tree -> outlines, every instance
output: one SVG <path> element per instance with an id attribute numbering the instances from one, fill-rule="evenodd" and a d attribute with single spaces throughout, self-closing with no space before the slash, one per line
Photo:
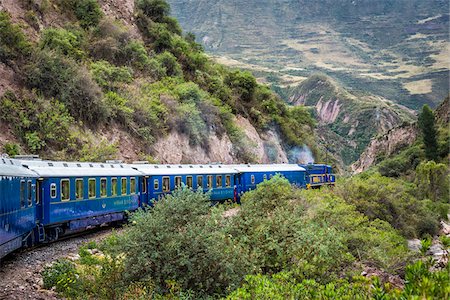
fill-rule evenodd
<path id="1" fill-rule="evenodd" d="M 421 112 L 419 116 L 419 126 L 422 132 L 424 145 L 425 145 L 425 151 L 426 157 L 430 160 L 436 160 L 438 151 L 437 138 L 436 139 L 437 131 L 435 125 L 435 118 L 433 113 L 431 109 L 428 105 L 424 105 Z"/>
<path id="2" fill-rule="evenodd" d="M 438 201 L 440 199 L 447 201 L 449 188 L 449 178 L 448 169 L 446 165 L 441 163 L 438 164 L 433 161 L 429 161 L 427 162 L 421 162 L 416 169 L 416 183 L 422 198 L 428 198 L 434 201 Z"/>

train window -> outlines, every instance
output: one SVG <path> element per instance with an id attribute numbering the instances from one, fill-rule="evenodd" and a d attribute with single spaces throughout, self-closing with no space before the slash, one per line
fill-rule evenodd
<path id="1" fill-rule="evenodd" d="M 226 187 L 230 187 L 231 185 L 231 177 L 230 175 L 226 175 L 225 179 L 225 183 Z"/>
<path id="2" fill-rule="evenodd" d="M 51 198 L 56 198 L 56 185 L 57 184 L 53 183 L 50 186 L 50 194 Z"/>
<path id="3" fill-rule="evenodd" d="M 127 178 L 121 178 L 121 195 L 126 195 L 127 193 Z"/>
<path id="4" fill-rule="evenodd" d="M 197 187 L 202 188 L 203 186 L 203 176 L 197 176 Z"/>
<path id="5" fill-rule="evenodd" d="M 118 183 L 117 178 L 112 178 L 111 181 L 111 195 L 113 196 L 117 196 L 117 187 Z"/>
<path id="6" fill-rule="evenodd" d="M 101 197 L 106 197 L 107 195 L 107 179 L 105 178 L 101 178 L 100 185 L 100 193 Z"/>
<path id="7" fill-rule="evenodd" d="M 154 190 L 158 190 L 159 188 L 159 180 L 158 179 L 154 179 Z"/>
<path id="8" fill-rule="evenodd" d="M 61 181 L 61 201 L 69 201 L 70 199 L 70 182 L 68 179 L 64 179 L 62 180 Z"/>
<path id="9" fill-rule="evenodd" d="M 207 188 L 212 188 L 213 184 L 213 177 L 212 175 L 208 175 L 207 178 Z"/>
<path id="10" fill-rule="evenodd" d="M 75 195 L 77 200 L 80 200 L 84 198 L 84 186 L 83 179 L 76 179 L 75 184 Z"/>
<path id="11" fill-rule="evenodd" d="M 175 188 L 181 187 L 181 185 L 182 181 L 181 176 L 176 176 L 175 179 Z"/>
<path id="12" fill-rule="evenodd" d="M 168 177 L 163 177 L 163 182 L 162 180 L 163 187 L 163 191 L 166 192 L 170 191 L 170 178 Z"/>
<path id="13" fill-rule="evenodd" d="M 251 184 L 255 184 L 255 176 L 253 175 L 251 175 Z"/>
<path id="14" fill-rule="evenodd" d="M 222 187 L 222 175 L 217 175 L 216 178 L 216 187 Z"/>
<path id="15" fill-rule="evenodd" d="M 131 194 L 135 194 L 136 192 L 136 179 L 135 177 L 131 177 L 130 180 L 130 192 Z"/>
<path id="16" fill-rule="evenodd" d="M 263 176 L 263 180 L 267 180 L 267 175 L 265 173 Z"/>
<path id="17" fill-rule="evenodd" d="M 95 198 L 96 198 L 96 179 L 91 178 L 90 180 L 89 178 L 88 191 L 88 195 L 90 199 Z"/>
<path id="18" fill-rule="evenodd" d="M 25 207 L 25 196 L 26 198 L 25 194 L 26 190 L 25 192 L 26 185 L 25 187 L 25 181 L 21 181 L 20 184 L 20 207 L 23 208 Z"/>
<path id="19" fill-rule="evenodd" d="M 186 179 L 186 183 L 187 187 L 192 188 L 193 186 L 193 177 L 191 176 L 187 176 Z"/>
<path id="20" fill-rule="evenodd" d="M 27 197 L 28 202 L 28 206 L 31 207 L 32 205 L 32 183 L 33 182 L 29 181 L 27 183 L 28 199 Z"/>

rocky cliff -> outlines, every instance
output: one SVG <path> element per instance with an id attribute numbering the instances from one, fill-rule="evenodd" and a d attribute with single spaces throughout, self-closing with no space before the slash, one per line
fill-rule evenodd
<path id="1" fill-rule="evenodd" d="M 351 166 L 353 173 L 360 173 L 368 169 L 372 166 L 377 163 L 377 158 L 381 156 L 388 157 L 394 154 L 398 153 L 398 151 L 413 144 L 417 138 L 419 131 L 415 123 L 405 125 L 393 128 L 384 134 L 371 140 L 368 146 L 361 155 L 359 159 L 354 163 Z"/>

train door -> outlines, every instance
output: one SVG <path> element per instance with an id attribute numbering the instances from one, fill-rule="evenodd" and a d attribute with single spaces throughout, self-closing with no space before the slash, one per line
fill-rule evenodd
<path id="1" fill-rule="evenodd" d="M 149 196 L 148 198 L 149 193 L 148 184 L 148 176 L 143 176 L 141 182 L 141 187 L 140 192 L 141 190 L 140 197 L 140 206 L 145 205 L 147 205 L 149 201 Z"/>
<path id="2" fill-rule="evenodd" d="M 36 220 L 37 220 L 41 223 L 43 223 L 44 215 L 44 206 L 43 204 L 44 196 L 43 179 L 41 178 L 36 181 Z"/>

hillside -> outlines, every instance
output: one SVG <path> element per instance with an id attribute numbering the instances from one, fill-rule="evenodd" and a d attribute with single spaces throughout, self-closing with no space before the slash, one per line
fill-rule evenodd
<path id="1" fill-rule="evenodd" d="M 315 125 L 307 109 L 289 107 L 266 87 L 257 83 L 250 73 L 228 68 L 214 62 L 204 54 L 201 46 L 195 42 L 193 35 L 184 33 L 175 18 L 170 16 L 170 7 L 165 1 L 143 0 L 41 0 L 18 1 L 1 0 L 0 8 L 0 150 L 10 154 L 27 153 L 40 154 L 43 158 L 91 160 L 117 159 L 158 161 L 162 163 L 251 162 L 285 162 L 289 159 L 298 159 L 289 152 L 307 145 L 319 160 L 322 153 L 314 137 L 309 134 Z"/>
<path id="2" fill-rule="evenodd" d="M 360 0 L 286 0 L 281 2 L 272 0 L 229 1 L 193 0 L 170 0 L 175 15 L 186 30 L 194 32 L 207 51 L 215 56 L 222 63 L 254 70 L 259 78 L 282 87 L 296 85 L 316 72 L 324 73 L 341 82 L 345 88 L 367 92 L 389 99 L 413 109 L 419 109 L 425 102 L 434 107 L 449 93 L 449 73 L 448 52 L 450 48 L 448 0 L 426 1 L 418 0 L 382 1 Z"/>
<path id="3" fill-rule="evenodd" d="M 352 93 L 342 88 L 329 77 L 322 75 L 314 75 L 295 87 L 288 90 L 287 95 L 289 103 L 295 106 L 303 106 L 312 107 L 318 123 L 316 132 L 321 141 L 334 156 L 341 158 L 344 165 L 348 165 L 359 158 L 360 154 L 365 150 L 372 138 L 402 124 L 411 122 L 415 117 L 413 112 L 386 99 L 366 93 Z"/>
<path id="4" fill-rule="evenodd" d="M 403 124 L 395 127 L 386 132 L 375 137 L 371 140 L 368 146 L 361 155 L 358 160 L 351 165 L 352 171 L 358 173 L 365 171 L 373 167 L 381 168 L 382 174 L 397 177 L 404 173 L 413 173 L 417 165 L 420 161 L 425 159 L 424 148 L 422 140 L 422 134 L 417 121 Z M 435 121 L 437 131 L 438 151 L 438 160 L 441 160 L 444 164 L 448 164 L 448 154 L 450 137 L 449 122 L 450 117 L 449 102 L 449 97 L 446 97 L 438 106 L 434 111 Z"/>

